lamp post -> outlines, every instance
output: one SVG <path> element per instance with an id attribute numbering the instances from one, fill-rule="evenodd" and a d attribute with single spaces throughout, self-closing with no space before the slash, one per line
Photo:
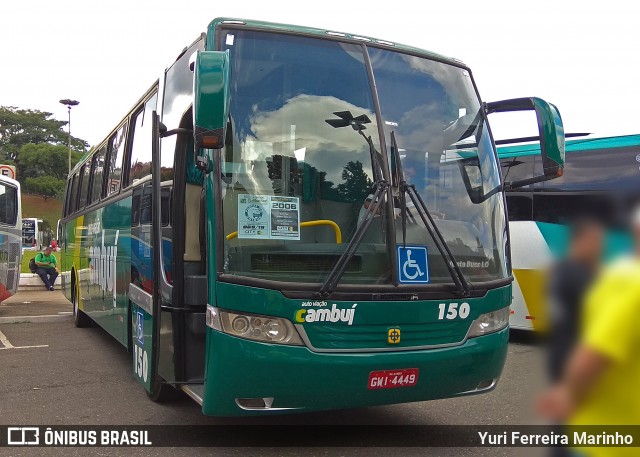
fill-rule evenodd
<path id="1" fill-rule="evenodd" d="M 63 105 L 67 106 L 68 110 L 68 175 L 71 171 L 71 110 L 72 106 L 76 106 L 80 103 L 78 101 L 69 99 L 64 99 L 59 101 Z"/>

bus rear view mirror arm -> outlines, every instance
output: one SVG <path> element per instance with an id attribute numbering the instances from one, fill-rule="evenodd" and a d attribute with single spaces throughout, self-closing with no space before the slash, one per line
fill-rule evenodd
<path id="1" fill-rule="evenodd" d="M 167 128 L 165 124 L 161 122 L 159 122 L 159 137 L 162 138 L 168 137 L 173 135 L 182 134 L 192 134 L 194 130 L 182 128 L 178 128 L 170 130 L 167 130 Z"/>
<path id="2" fill-rule="evenodd" d="M 505 183 L 505 188 L 515 188 L 560 177 L 563 173 L 565 160 L 565 140 L 563 123 L 557 107 L 537 97 L 504 100 L 485 104 L 485 110 L 487 114 L 502 112 L 535 111 L 537 121 L 543 168 L 543 174 L 529 179 L 509 183 Z"/>
<path id="3" fill-rule="evenodd" d="M 504 182 L 503 186 L 503 190 L 506 191 L 523 187 L 540 182 L 546 181 L 554 178 L 549 178 L 544 175 L 541 175 L 530 178 L 511 182 Z"/>

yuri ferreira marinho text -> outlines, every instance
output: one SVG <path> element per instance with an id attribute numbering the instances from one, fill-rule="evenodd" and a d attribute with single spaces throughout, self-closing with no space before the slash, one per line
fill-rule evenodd
<path id="1" fill-rule="evenodd" d="M 552 431 L 545 433 L 525 433 L 517 431 L 505 431 L 501 433 L 492 433 L 486 432 L 478 432 L 482 446 L 549 446 L 563 445 L 580 446 L 634 446 L 634 439 L 633 435 L 616 432 L 610 433 L 605 432 L 597 433 L 591 433 L 584 431 L 575 431 L 571 434 L 556 433 Z"/>

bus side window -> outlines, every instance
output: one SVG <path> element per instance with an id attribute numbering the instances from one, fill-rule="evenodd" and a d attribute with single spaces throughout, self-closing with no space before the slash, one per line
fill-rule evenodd
<path id="1" fill-rule="evenodd" d="M 80 187 L 79 198 L 78 209 L 81 210 L 86 206 L 89 194 L 89 186 L 91 178 L 91 162 L 86 162 L 82 167 L 80 173 L 82 177 Z"/>
<path id="2" fill-rule="evenodd" d="M 108 166 L 106 172 L 106 178 L 107 182 L 106 191 L 106 196 L 116 193 L 120 190 L 120 186 L 122 178 L 123 161 L 125 150 L 125 142 L 127 125 L 125 122 L 109 140 L 108 151 Z"/>
<path id="3" fill-rule="evenodd" d="M 533 201 L 531 196 L 527 195 L 519 195 L 515 193 L 507 193 L 506 197 L 507 201 L 508 217 L 509 221 L 529 221 L 533 220 Z"/>
<path id="4" fill-rule="evenodd" d="M 595 219 L 604 224 L 610 224 L 614 219 L 616 209 L 614 196 L 610 194 L 604 193 L 596 194 L 572 192 L 546 192 L 534 195 L 534 219 L 535 221 L 567 225 L 582 218 Z"/>
<path id="5" fill-rule="evenodd" d="M 93 171 L 93 182 L 90 201 L 90 204 L 95 203 L 99 201 L 102 195 L 104 170 L 105 166 L 106 146 L 104 146 L 93 156 L 93 163 L 92 167 Z"/>
<path id="6" fill-rule="evenodd" d="M 134 191 L 132 198 L 132 209 L 131 222 L 131 226 L 134 227 L 138 226 L 140 222 L 140 212 L 141 194 L 141 190 L 138 186 Z"/>
<path id="7" fill-rule="evenodd" d="M 17 189 L 8 185 L 0 184 L 0 224 L 11 226 L 15 226 L 17 219 Z"/>
<path id="8" fill-rule="evenodd" d="M 161 193 L 161 216 L 162 226 L 165 227 L 171 225 L 171 201 L 172 187 L 163 187 Z"/>
<path id="9" fill-rule="evenodd" d="M 144 108 L 138 111 L 134 116 L 131 134 L 133 137 L 131 141 L 130 167 L 128 181 L 128 185 L 151 174 L 152 133 L 151 130 L 151 114 L 156 109 L 157 99 L 157 92 L 145 103 Z"/>
<path id="10" fill-rule="evenodd" d="M 152 189 L 150 185 L 144 185 L 143 192 L 141 197 L 140 206 L 140 225 L 150 225 L 152 222 Z"/>
<path id="11" fill-rule="evenodd" d="M 88 186 L 86 190 L 86 197 L 85 206 L 87 207 L 91 205 L 92 201 L 93 187 L 95 180 L 95 154 L 88 158 L 85 168 L 89 170 L 88 182 Z"/>
<path id="12" fill-rule="evenodd" d="M 67 217 L 70 213 L 70 209 L 69 204 L 71 192 L 73 176 L 69 176 L 67 180 L 65 191 L 65 199 L 63 205 L 63 217 Z"/>
<path id="13" fill-rule="evenodd" d="M 71 183 L 71 190 L 69 193 L 69 198 L 67 204 L 67 215 L 73 214 L 76 209 L 77 197 L 78 177 L 77 173 L 73 175 Z"/>

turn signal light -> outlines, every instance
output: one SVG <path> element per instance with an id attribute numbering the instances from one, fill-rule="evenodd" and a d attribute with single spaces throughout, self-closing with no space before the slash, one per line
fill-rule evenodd
<path id="1" fill-rule="evenodd" d="M 201 143 L 203 148 L 210 149 L 217 149 L 221 147 L 221 144 L 217 136 L 203 136 L 201 139 Z"/>

